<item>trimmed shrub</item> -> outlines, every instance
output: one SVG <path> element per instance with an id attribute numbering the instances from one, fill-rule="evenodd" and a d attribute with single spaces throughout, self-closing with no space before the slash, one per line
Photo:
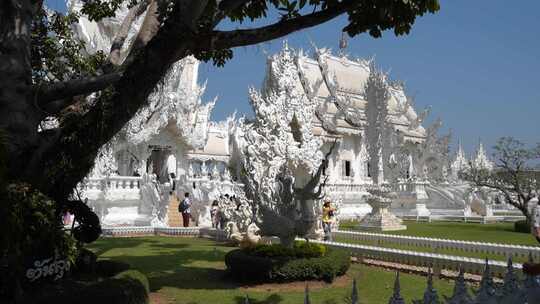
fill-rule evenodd
<path id="1" fill-rule="evenodd" d="M 286 257 L 305 258 L 309 258 L 322 257 L 326 252 L 326 247 L 322 245 L 318 244 L 309 243 L 303 242 L 295 242 L 294 247 L 290 248 L 280 245 L 282 244 L 262 245 L 264 244 L 256 245 L 255 247 L 246 249 L 246 253 L 253 256 L 264 257 Z"/>
<path id="2" fill-rule="evenodd" d="M 145 304 L 149 303 L 148 288 L 148 280 L 143 274 L 137 271 L 132 270 L 120 273 L 116 276 L 88 286 L 77 292 L 66 295 L 64 303 L 92 304 L 99 303 L 114 303 L 137 304 Z"/>
<path id="3" fill-rule="evenodd" d="M 96 274 L 107 277 L 111 277 L 119 273 L 130 269 L 130 265 L 126 263 L 118 261 L 110 260 L 100 260 L 96 262 L 95 267 Z"/>
<path id="4" fill-rule="evenodd" d="M 261 281 L 280 282 L 285 282 L 307 280 L 322 280 L 330 282 L 336 277 L 345 274 L 350 266 L 350 256 L 347 252 L 340 250 L 327 250 L 325 246 L 321 246 L 325 249 L 317 248 L 318 244 L 308 244 L 304 247 L 300 246 L 299 252 L 304 253 L 310 253 L 305 257 L 297 257 L 296 254 L 290 254 L 294 249 L 284 249 L 275 245 L 268 245 L 269 248 L 256 248 L 247 250 L 241 249 L 230 251 L 225 257 L 225 262 L 230 273 L 237 278 Z M 310 257 L 310 255 L 317 253 L 319 257 Z M 282 252 L 285 254 L 281 256 L 275 254 Z M 264 253 L 267 256 L 260 256 Z"/>
<path id="5" fill-rule="evenodd" d="M 251 255 L 244 250 L 240 249 L 236 249 L 228 252 L 225 256 L 225 264 L 233 276 L 240 279 L 251 279 L 255 281 L 263 281 L 269 279 L 273 266 L 276 261 L 269 258 L 262 257 Z"/>
<path id="6" fill-rule="evenodd" d="M 149 282 L 146 276 L 140 272 L 135 270 L 128 270 L 120 273 L 114 276 L 114 278 L 119 279 L 131 279 L 139 281 L 144 287 L 147 293 L 151 292 L 150 291 L 149 286 Z"/>
<path id="7" fill-rule="evenodd" d="M 274 269 L 272 273 L 272 279 L 278 281 L 295 281 L 312 279 L 317 280 L 323 280 L 327 282 L 331 282 L 338 276 L 345 274 L 350 266 L 350 256 L 347 251 L 339 250 L 330 250 L 326 256 L 318 258 L 314 258 L 292 259 Z"/>
<path id="8" fill-rule="evenodd" d="M 519 220 L 514 223 L 514 231 L 524 233 L 531 233 L 531 227 L 528 221 L 526 220 Z"/>

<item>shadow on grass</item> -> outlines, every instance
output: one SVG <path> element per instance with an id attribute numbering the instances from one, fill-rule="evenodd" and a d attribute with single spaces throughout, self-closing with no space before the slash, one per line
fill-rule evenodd
<path id="1" fill-rule="evenodd" d="M 224 260 L 225 252 L 218 250 L 190 250 L 189 245 L 183 244 L 179 244 L 173 248 L 178 250 L 159 254 L 136 255 L 126 254 L 108 257 L 108 259 L 125 262 L 131 265 L 135 269 L 139 270 L 147 274 L 158 272 L 166 272 L 175 271 L 180 267 L 195 262 L 201 262 L 203 268 L 207 263 L 223 262 Z"/>
<path id="2" fill-rule="evenodd" d="M 102 237 L 87 247 L 91 250 L 99 257 L 101 255 L 112 249 L 127 248 L 131 248 L 136 247 L 144 243 L 153 243 L 158 242 L 154 240 L 150 240 L 143 238 L 104 238 Z"/>
<path id="3" fill-rule="evenodd" d="M 157 291 L 165 287 L 169 287 L 181 289 L 200 289 L 207 290 L 211 289 L 215 290 L 220 289 L 235 289 L 241 287 L 242 285 L 234 281 L 228 279 L 226 270 L 210 268 L 187 267 L 183 266 L 176 268 L 174 272 L 154 273 L 148 276 L 151 291 Z"/>
<path id="4" fill-rule="evenodd" d="M 269 295 L 266 299 L 260 300 L 256 300 L 249 298 L 249 303 L 252 304 L 277 304 L 282 302 L 284 298 L 279 295 L 274 293 L 274 294 Z M 242 304 L 246 303 L 246 299 L 247 298 L 238 296 L 234 298 L 234 301 L 238 304 Z"/>

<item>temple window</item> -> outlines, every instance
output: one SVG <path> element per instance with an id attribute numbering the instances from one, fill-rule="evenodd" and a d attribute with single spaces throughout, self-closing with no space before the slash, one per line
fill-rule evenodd
<path id="1" fill-rule="evenodd" d="M 351 175 L 351 162 L 347 160 L 345 160 L 344 163 L 344 174 L 346 177 L 350 177 Z"/>
<path id="2" fill-rule="evenodd" d="M 367 176 L 370 177 L 371 177 L 370 163 L 368 161 L 367 163 Z"/>

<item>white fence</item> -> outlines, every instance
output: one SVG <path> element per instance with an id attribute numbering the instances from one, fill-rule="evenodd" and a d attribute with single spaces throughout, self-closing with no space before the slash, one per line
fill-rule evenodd
<path id="1" fill-rule="evenodd" d="M 506 215 L 484 216 L 474 216 L 452 215 L 433 215 L 427 216 L 405 215 L 398 215 L 401 219 L 422 222 L 444 221 L 455 222 L 461 222 L 480 223 L 484 224 L 488 223 L 505 222 L 513 222 L 521 220 L 525 220 L 525 216 L 515 215 Z"/>
<path id="2" fill-rule="evenodd" d="M 512 257 L 526 257 L 530 255 L 535 259 L 540 259 L 540 247 L 493 243 L 468 241 L 410 236 L 364 232 L 348 231 L 340 231 L 333 231 L 333 237 L 340 237 L 346 240 L 361 241 L 372 241 L 381 244 L 392 244 L 421 247 L 429 248 L 433 250 L 444 249 L 457 250 L 467 252 L 471 252 L 502 255 L 507 258 Z"/>
<path id="3" fill-rule="evenodd" d="M 343 249 L 348 251 L 354 256 L 361 258 L 367 258 L 396 263 L 427 267 L 432 267 L 437 270 L 444 269 L 456 270 L 463 269 L 465 272 L 478 274 L 482 273 L 485 267 L 486 260 L 481 259 L 433 253 L 427 253 L 405 250 L 347 243 L 328 241 L 309 240 L 311 242 L 325 245 L 332 248 Z M 506 272 L 507 266 L 507 262 L 497 261 L 489 261 L 488 263 L 494 275 L 502 276 Z M 522 264 L 513 264 L 514 270 L 521 272 Z"/>

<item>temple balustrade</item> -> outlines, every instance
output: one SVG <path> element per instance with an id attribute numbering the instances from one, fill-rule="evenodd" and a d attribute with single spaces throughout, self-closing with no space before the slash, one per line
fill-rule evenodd
<path id="1" fill-rule="evenodd" d="M 87 190 L 97 190 L 101 191 L 108 190 L 108 191 L 115 190 L 125 190 L 140 191 L 141 177 L 127 176 L 108 176 L 110 177 L 94 178 L 90 178 L 86 179 L 82 185 L 82 189 Z"/>

